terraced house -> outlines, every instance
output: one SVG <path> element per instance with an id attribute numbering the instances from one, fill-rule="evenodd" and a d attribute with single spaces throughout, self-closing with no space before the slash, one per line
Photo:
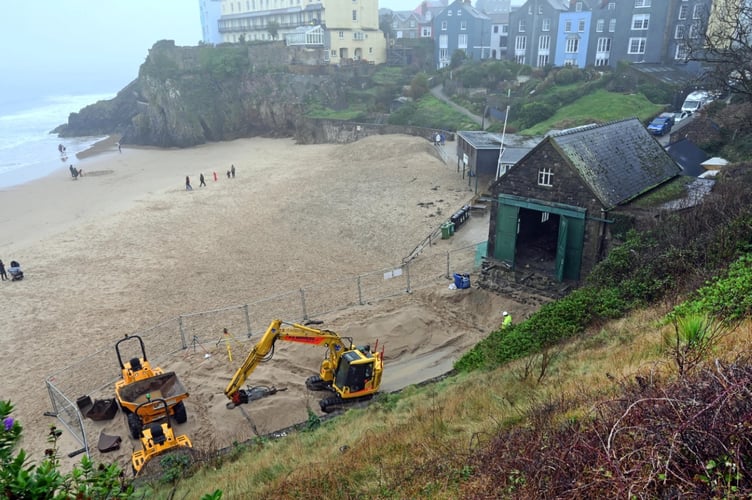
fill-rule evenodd
<path id="1" fill-rule="evenodd" d="M 638 64 L 682 65 L 686 63 L 687 39 L 698 38 L 710 12 L 711 0 L 529 0 L 510 14 L 508 57 L 522 63 L 540 67 L 552 64 L 556 66 L 616 66 L 620 60 Z"/>
<path id="2" fill-rule="evenodd" d="M 378 9 L 378 0 L 222 0 L 218 29 L 223 42 L 236 43 L 242 41 L 286 40 L 287 45 L 298 45 L 320 50 L 324 56 L 322 62 L 332 64 L 347 64 L 364 61 L 380 64 L 386 61 L 386 42 L 383 32 L 379 30 Z"/>
<path id="3" fill-rule="evenodd" d="M 439 69 L 448 66 L 455 51 L 463 51 L 467 58 L 478 61 L 489 58 L 490 52 L 491 28 L 491 19 L 485 14 L 472 7 L 470 0 L 456 0 L 445 8 L 434 18 L 433 25 L 434 38 L 437 42 L 435 49 L 435 59 Z"/>

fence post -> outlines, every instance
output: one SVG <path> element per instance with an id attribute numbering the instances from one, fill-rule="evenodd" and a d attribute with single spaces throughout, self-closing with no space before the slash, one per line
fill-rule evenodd
<path id="1" fill-rule="evenodd" d="M 359 305 L 364 305 L 362 293 L 361 280 L 361 276 L 358 276 L 357 279 L 358 297 Z"/>
<path id="2" fill-rule="evenodd" d="M 406 287 L 407 285 L 406 291 L 407 293 L 411 293 L 410 273 L 409 268 L 409 263 L 405 263 L 404 266 L 405 270 L 406 282 Z"/>
<path id="3" fill-rule="evenodd" d="M 307 309 L 306 308 L 305 293 L 303 288 L 301 288 L 300 291 L 301 297 L 301 301 L 303 316 L 303 321 L 308 321 Z"/>
<path id="4" fill-rule="evenodd" d="M 247 304 L 243 306 L 246 321 L 247 329 L 247 338 L 251 338 L 252 334 L 251 329 L 251 325 L 249 312 L 249 308 L 248 304 Z"/>
<path id="5" fill-rule="evenodd" d="M 183 317 L 182 315 L 178 317 L 179 327 L 180 337 L 181 335 L 182 347 L 183 349 L 187 349 L 187 344 L 185 339 L 185 335 L 183 321 Z"/>
<path id="6" fill-rule="evenodd" d="M 447 254 L 446 265 L 446 278 L 449 279 L 450 277 L 450 253 L 448 250 Z"/>

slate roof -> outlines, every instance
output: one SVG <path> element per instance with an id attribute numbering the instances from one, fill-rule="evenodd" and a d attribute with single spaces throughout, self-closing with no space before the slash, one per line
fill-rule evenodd
<path id="1" fill-rule="evenodd" d="M 682 175 L 697 177 L 706 172 L 705 168 L 700 164 L 709 158 L 706 153 L 696 146 L 693 142 L 688 139 L 683 139 L 666 147 L 666 150 L 672 158 L 682 169 Z"/>
<path id="2" fill-rule="evenodd" d="M 590 187 L 601 203 L 609 209 L 629 201 L 655 187 L 682 173 L 680 168 L 636 117 L 626 120 L 586 127 L 582 127 L 550 136 L 546 140 L 551 141 Z"/>

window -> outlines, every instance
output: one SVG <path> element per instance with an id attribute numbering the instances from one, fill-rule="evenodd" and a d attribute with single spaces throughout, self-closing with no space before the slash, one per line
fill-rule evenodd
<path id="1" fill-rule="evenodd" d="M 650 14 L 635 14 L 632 18 L 632 30 L 647 30 L 650 18 Z"/>
<path id="2" fill-rule="evenodd" d="M 518 31 L 521 32 L 525 32 L 526 30 L 526 22 L 524 19 L 520 19 L 518 23 Z"/>
<path id="3" fill-rule="evenodd" d="M 615 10 L 616 6 L 615 2 L 609 2 L 607 8 L 609 10 Z"/>
<path id="4" fill-rule="evenodd" d="M 458 49 L 467 49 L 468 38 L 468 34 L 462 34 L 458 35 Z"/>
<path id="5" fill-rule="evenodd" d="M 467 30 L 467 21 L 462 21 L 460 24 L 460 30 Z"/>
<path id="6" fill-rule="evenodd" d="M 677 39 L 682 39 L 684 38 L 686 34 L 686 30 L 685 26 L 680 24 L 676 26 L 675 30 L 675 34 L 674 38 Z"/>
<path id="7" fill-rule="evenodd" d="M 447 11 L 447 16 L 450 17 L 452 16 L 452 11 L 450 10 Z"/>
<path id="8" fill-rule="evenodd" d="M 575 10 L 576 12 L 580 12 L 582 11 L 583 3 L 581 2 L 576 2 L 575 6 Z"/>
<path id="9" fill-rule="evenodd" d="M 697 23 L 693 23 L 690 27 L 689 32 L 689 38 L 695 39 L 699 38 L 700 34 L 700 28 L 698 24 Z"/>
<path id="10" fill-rule="evenodd" d="M 338 37 L 340 40 L 344 40 L 344 31 L 339 31 L 338 33 Z"/>
<path id="11" fill-rule="evenodd" d="M 431 28 L 429 27 L 423 27 L 421 32 L 421 36 L 424 37 L 430 37 L 431 35 Z"/>
<path id="12" fill-rule="evenodd" d="M 567 20 L 565 23 L 565 25 L 564 32 L 568 33 L 572 31 L 572 22 L 571 20 Z"/>
<path id="13" fill-rule="evenodd" d="M 596 56 L 595 63 L 595 67 L 602 66 L 608 66 L 609 64 L 609 58 L 604 56 Z"/>
<path id="14" fill-rule="evenodd" d="M 598 19 L 596 23 L 596 32 L 602 32 L 604 31 L 605 21 L 604 19 Z"/>
<path id="15" fill-rule="evenodd" d="M 538 15 L 542 15 L 543 13 L 543 8 L 542 6 L 538 6 Z"/>
<path id="16" fill-rule="evenodd" d="M 579 20 L 578 25 L 578 32 L 583 33 L 585 30 L 586 23 L 585 20 Z"/>
<path id="17" fill-rule="evenodd" d="M 538 170 L 538 185 L 543 186 L 549 187 L 553 186 L 552 182 L 552 178 L 553 174 L 551 168 L 545 167 Z"/>
<path id="18" fill-rule="evenodd" d="M 612 33 L 615 32 L 616 23 L 616 19 L 611 19 L 609 22 L 609 27 L 608 31 Z"/>
<path id="19" fill-rule="evenodd" d="M 565 53 L 576 53 L 578 52 L 579 44 L 579 39 L 577 38 L 569 38 L 566 41 Z"/>
<path id="20" fill-rule="evenodd" d="M 515 62 L 519 64 L 525 64 L 525 57 L 524 53 L 515 56 Z"/>
<path id="21" fill-rule="evenodd" d="M 462 14 L 462 10 L 460 9 L 458 9 L 456 14 L 458 15 L 456 16 L 461 16 Z"/>
<path id="22" fill-rule="evenodd" d="M 499 26 L 498 25 L 494 25 L 496 26 L 493 26 L 493 32 L 494 34 L 498 34 L 499 30 Z"/>
<path id="23" fill-rule="evenodd" d="M 537 67 L 544 67 L 548 65 L 549 59 L 549 55 L 547 54 L 541 54 L 538 56 Z"/>
<path id="24" fill-rule="evenodd" d="M 352 10 L 352 19 L 353 21 L 357 21 L 357 10 Z"/>
<path id="25" fill-rule="evenodd" d="M 550 36 L 546 35 L 544 35 L 539 37 L 539 50 L 549 50 L 550 48 Z"/>
<path id="26" fill-rule="evenodd" d="M 688 15 L 689 10 L 689 6 L 684 4 L 683 4 L 679 6 L 678 19 L 681 20 L 686 20 Z"/>
<path id="27" fill-rule="evenodd" d="M 526 42 L 527 38 L 524 36 L 517 36 L 515 40 L 515 49 L 518 51 L 522 51 L 526 50 Z"/>
<path id="28" fill-rule="evenodd" d="M 337 51 L 335 50 L 331 50 L 330 53 L 331 57 L 336 57 L 337 55 Z"/>
<path id="29" fill-rule="evenodd" d="M 604 37 L 605 38 L 598 38 L 597 43 L 597 49 L 596 47 L 597 52 L 609 52 L 611 48 L 611 44 L 612 40 L 613 39 Z"/>
<path id="30" fill-rule="evenodd" d="M 651 5 L 651 0 L 635 0 L 635 8 L 641 8 L 650 7 Z"/>
<path id="31" fill-rule="evenodd" d="M 441 25 L 441 29 L 442 31 L 446 31 L 447 29 L 447 21 L 442 21 Z"/>
<path id="32" fill-rule="evenodd" d="M 440 49 L 444 49 L 448 48 L 448 36 L 446 35 L 440 35 L 439 40 L 439 45 Z"/>
<path id="33" fill-rule="evenodd" d="M 645 54 L 646 38 L 629 38 L 628 54 Z"/>
<path id="34" fill-rule="evenodd" d="M 551 19 L 549 18 L 544 18 L 542 21 L 541 31 L 550 31 L 551 23 Z"/>
<path id="35" fill-rule="evenodd" d="M 357 31 L 353 32 L 353 40 L 356 40 L 361 41 L 365 39 L 364 33 L 360 31 Z"/>
<path id="36" fill-rule="evenodd" d="M 550 216 L 550 213 L 548 212 L 541 212 L 541 223 L 544 223 L 548 221 Z"/>
<path id="37" fill-rule="evenodd" d="M 504 35 L 508 35 L 508 26 L 509 25 L 505 24 L 501 26 L 501 34 Z"/>
<path id="38" fill-rule="evenodd" d="M 693 11 L 692 18 L 695 19 L 699 19 L 701 18 L 702 10 L 702 6 L 701 4 L 697 4 L 693 7 Z"/>
<path id="39" fill-rule="evenodd" d="M 686 44 L 682 43 L 679 43 L 676 48 L 675 59 L 677 60 L 686 61 L 688 57 L 689 53 L 688 49 Z"/>

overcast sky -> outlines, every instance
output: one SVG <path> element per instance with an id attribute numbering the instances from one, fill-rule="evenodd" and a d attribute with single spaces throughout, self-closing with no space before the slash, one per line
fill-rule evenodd
<path id="1" fill-rule="evenodd" d="M 41 95 L 60 94 L 82 94 L 117 91 L 135 78 L 152 45 L 160 39 L 174 39 L 178 45 L 196 45 L 201 38 L 199 0 L 11 0 L 3 2 L 3 13 L 0 24 L 0 102 L 6 102 L 14 95 L 20 98 L 36 93 Z"/>

